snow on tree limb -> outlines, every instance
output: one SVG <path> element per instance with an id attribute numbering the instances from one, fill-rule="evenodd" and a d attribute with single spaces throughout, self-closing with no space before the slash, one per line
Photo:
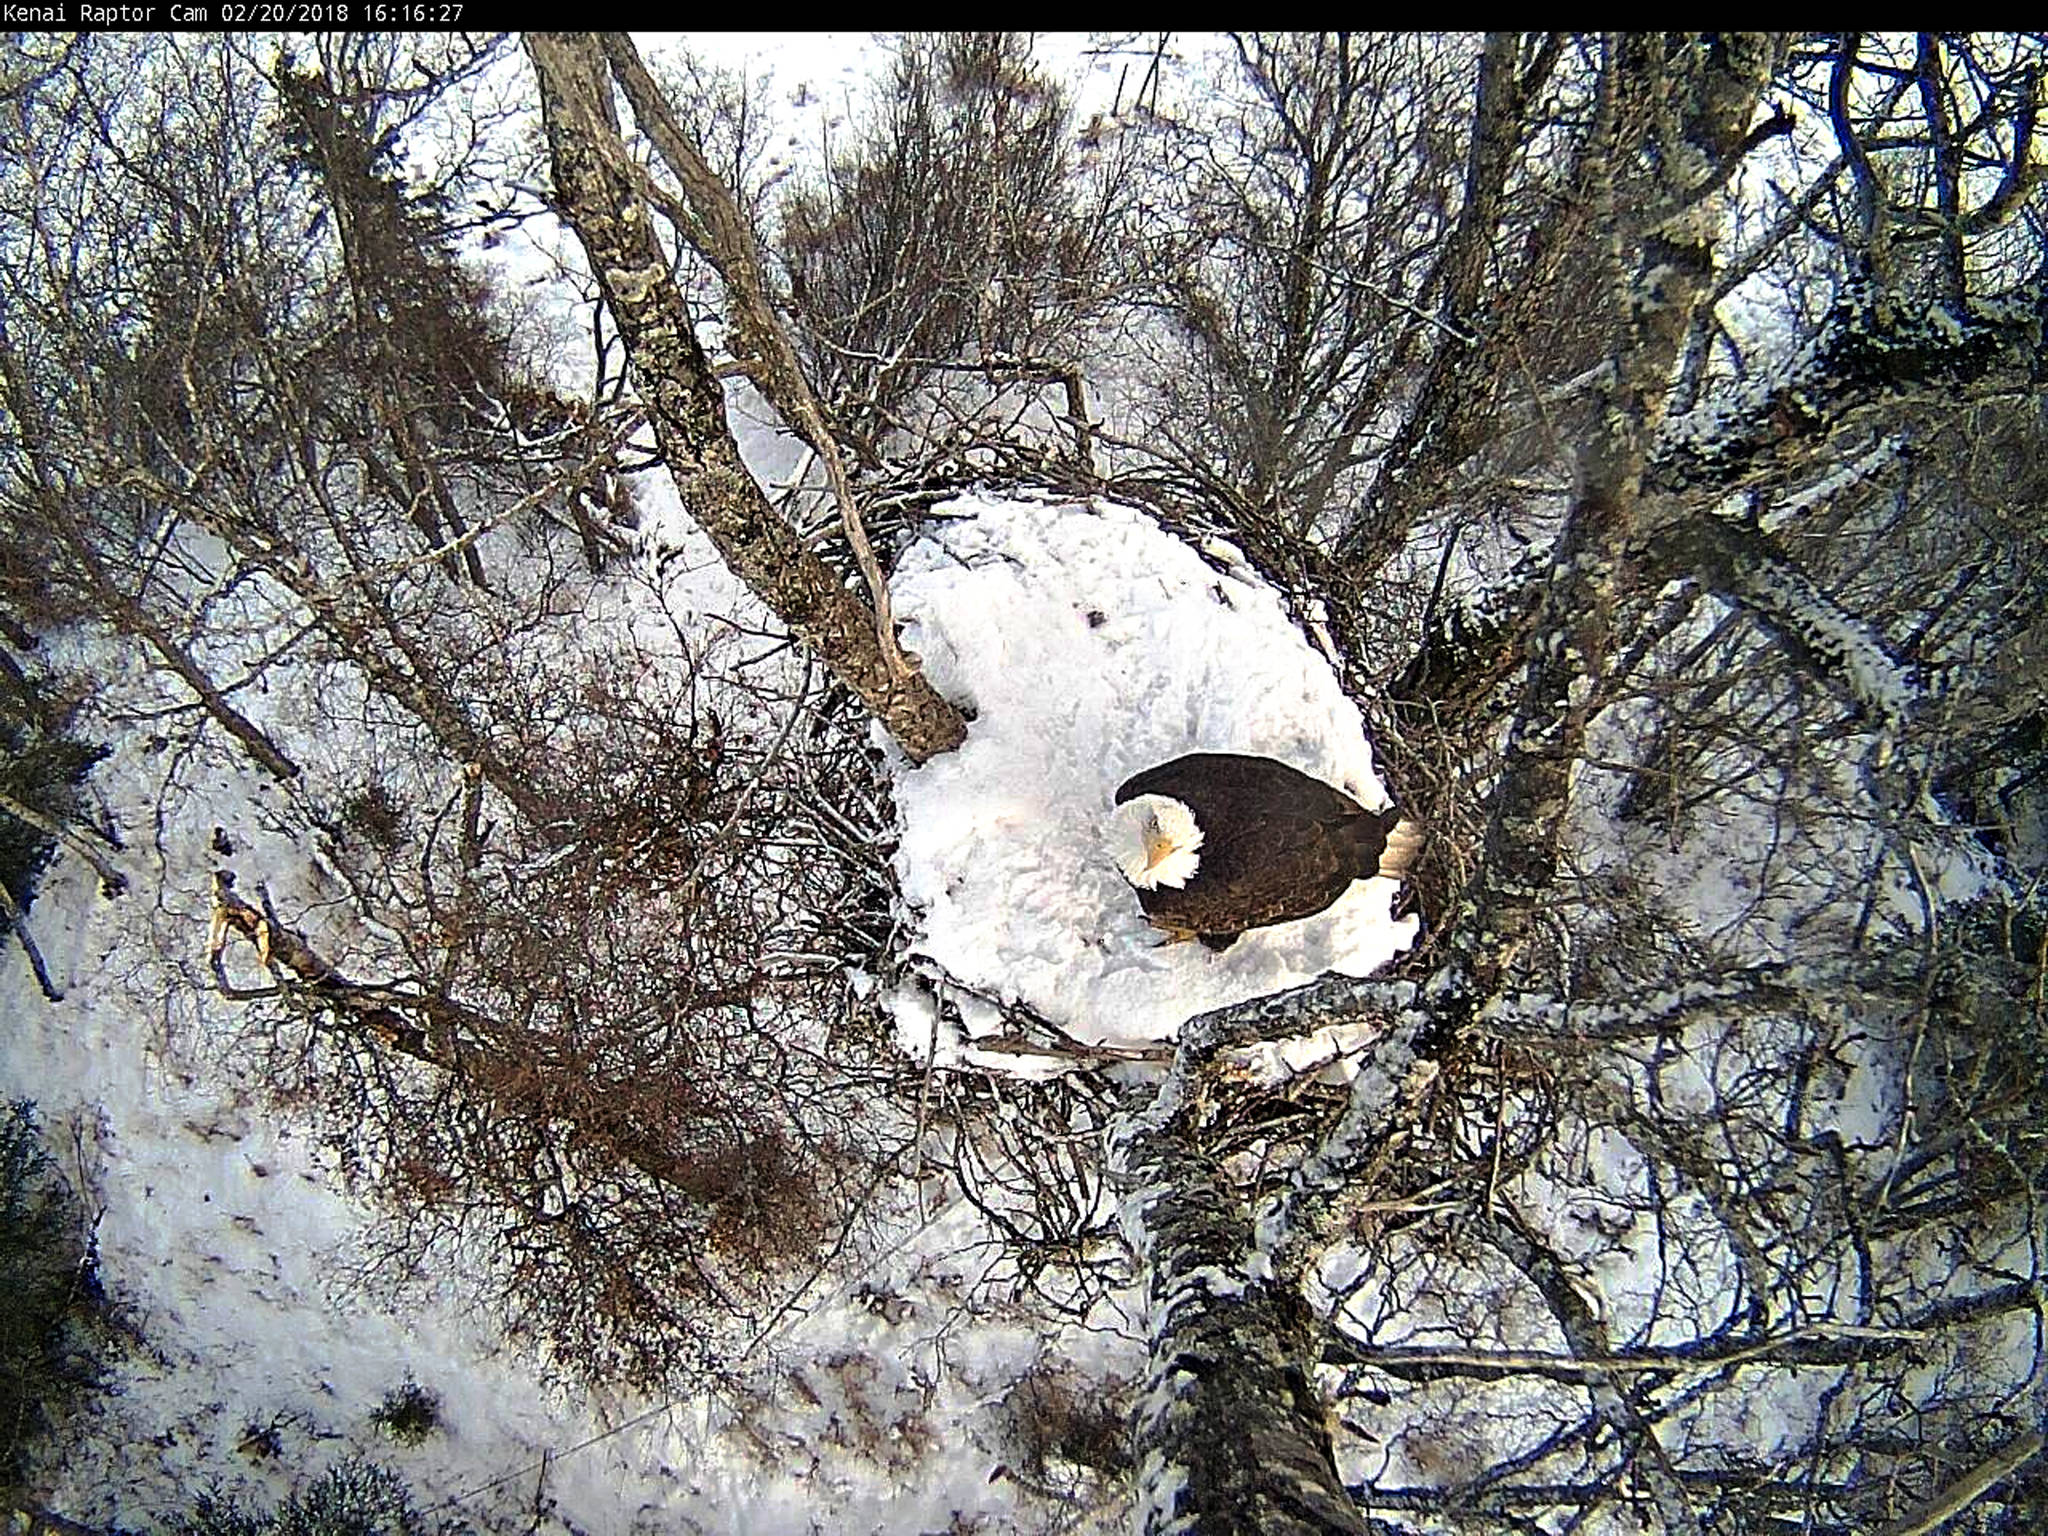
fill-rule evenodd
<path id="1" fill-rule="evenodd" d="M 1757 526 L 1705 512 L 1659 532 L 1667 555 L 1697 574 L 1715 592 L 1734 601 L 1777 636 L 1816 675 L 1846 692 L 1869 715 L 1894 731 L 1906 724 L 1924 692 L 1915 668 L 1900 658 L 1878 630 L 1831 599 L 1810 575 Z"/>
<path id="2" fill-rule="evenodd" d="M 1915 995 L 1917 957 L 1897 958 L 1887 953 L 1856 966 L 1788 963 L 1725 969 L 1706 975 L 1674 980 L 1645 995 L 1619 1001 L 1568 1001 L 1546 993 L 1504 992 L 1489 1000 L 1476 1016 L 1481 1027 L 1520 1039 L 1629 1040 L 1669 1035 L 1700 1014 L 1736 1009 L 1799 1006 L 1841 998 L 1845 992 Z"/>
<path id="3" fill-rule="evenodd" d="M 1676 90 L 1659 55 L 1610 45 L 1585 172 L 1601 224 L 1616 236 L 1609 296 L 1614 365 L 1599 428 L 1580 449 L 1578 486 L 1545 583 L 1479 874 L 1458 916 L 1449 955 L 1419 995 L 1407 990 L 1395 1029 L 1357 1074 L 1344 1114 L 1254 1228 L 1200 1139 L 1208 1063 L 1247 1029 L 1361 1003 L 1358 984 L 1318 984 L 1276 1000 L 1206 1016 L 1188 1025 L 1168 1078 L 1149 1108 L 1127 1115 L 1114 1133 L 1112 1156 L 1126 1190 L 1125 1226 L 1146 1283 L 1153 1364 L 1136 1426 L 1144 1530 L 1363 1530 L 1337 1476 L 1305 1345 L 1309 1320 L 1298 1282 L 1301 1257 L 1340 1189 L 1385 1145 L 1402 1107 L 1430 1075 L 1415 1048 L 1430 1032 L 1462 1030 L 1505 972 L 1554 876 L 1570 769 L 1581 753 L 1611 624 L 1617 579 L 1635 523 L 1647 446 L 1664 406 L 1682 338 L 1711 281 L 1711 234 L 1697 218 L 1643 236 L 1632 263 L 1620 248 L 1619 195 L 1642 171 L 1623 123 L 1623 98 L 1654 89 L 1683 97 L 1690 160 L 1670 168 L 1666 191 L 1692 186 L 1740 150 L 1772 47 L 1765 39 L 1722 39 Z M 1544 1288 L 1579 1354 L 1611 1354 L 1603 1326 L 1567 1294 Z M 1612 1386 L 1595 1388 L 1600 1413 L 1615 1432 L 1655 1447 L 1654 1435 Z M 1670 1529 L 1687 1525 L 1685 1500 L 1668 1473 L 1654 1476 L 1656 1500 Z M 1504 1226 L 1501 1241 L 1520 1237 L 1521 1268 L 1546 1277 L 1539 1238 Z"/>
<path id="4" fill-rule="evenodd" d="M 1669 423 L 1645 467 L 1645 488 L 1666 495 L 1696 495 L 1780 475 L 1809 446 L 1826 438 L 1853 413 L 1883 400 L 1951 398 L 1960 390 L 2009 374 L 2020 387 L 2040 377 L 2044 365 L 2043 330 L 2048 321 L 2048 275 L 2038 275 L 2007 294 L 1973 301 L 1909 301 L 1863 286 L 1850 289 L 1838 300 L 1804 359 L 1751 392 Z"/>
<path id="5" fill-rule="evenodd" d="M 1653 514 L 1630 542 L 1630 557 L 1651 582 L 1695 581 L 1742 610 L 1780 639 L 1794 657 L 1877 721 L 1896 731 L 1912 716 L 1926 694 L 1922 677 L 1879 630 L 1832 598 L 1767 529 L 1801 507 L 1814 503 L 1896 457 L 1897 444 L 1889 439 L 1859 461 L 1770 507 L 1759 520 L 1737 519 L 1674 499 L 1652 499 Z M 1457 604 L 1448 606 L 1429 643 L 1413 659 L 1399 687 L 1405 697 L 1437 698 L 1452 684 L 1469 694 L 1476 681 L 1493 681 L 1499 669 L 1488 670 L 1485 657 L 1506 655 L 1530 633 L 1540 617 L 1543 591 L 1534 576 L 1538 562 L 1524 560 L 1522 584 L 1494 594 L 1474 613 Z"/>
<path id="6" fill-rule="evenodd" d="M 1592 1383 L 1618 1379 L 1674 1377 L 1720 1371 L 1744 1364 L 1812 1365 L 1856 1363 L 1903 1352 L 1928 1340 L 1927 1330 L 1903 1326 L 1862 1326 L 1821 1321 L 1780 1334 L 1703 1339 L 1676 1345 L 1626 1350 L 1599 1357 L 1527 1350 L 1365 1345 L 1336 1334 L 1325 1347 L 1325 1364 L 1363 1366 L 1403 1380 L 1420 1382 L 1453 1379 L 1484 1381 L 1531 1375 L 1569 1383 Z"/>
<path id="7" fill-rule="evenodd" d="M 1162 1093 L 1149 1107 L 1126 1115 L 1112 1132 L 1112 1163 L 1125 1190 L 1122 1222 L 1144 1278 L 1151 1355 L 1134 1425 L 1140 1531 L 1146 1536 L 1178 1532 L 1261 1532 L 1281 1536 L 1353 1536 L 1367 1529 L 1339 1478 L 1319 1387 L 1314 1379 L 1316 1321 L 1297 1289 L 1273 1277 L 1247 1248 L 1248 1215 L 1214 1159 L 1202 1148 L 1181 1096 Z"/>
<path id="8" fill-rule="evenodd" d="M 1181 1032 L 1181 1056 L 1196 1067 L 1204 1067 L 1218 1053 L 1227 1048 L 1313 1032 L 1320 1029 L 1351 1023 L 1367 1012 L 1395 1013 L 1414 1001 L 1415 985 L 1382 977 L 1354 978 L 1333 974 L 1288 991 L 1219 1008 L 1191 1019 Z"/>
<path id="9" fill-rule="evenodd" d="M 1253 1243 L 1251 1215 L 1203 1143 L 1205 1105 L 1227 1048 L 1353 1021 L 1363 1012 L 1412 1004 L 1412 984 L 1330 976 L 1292 991 L 1215 1010 L 1184 1026 L 1171 1068 L 1149 1102 L 1135 1102 L 1111 1130 L 1111 1164 L 1123 1196 L 1122 1223 L 1145 1283 L 1152 1360 L 1135 1422 L 1141 1531 L 1149 1536 L 1181 1530 L 1352 1534 L 1367 1529 L 1338 1478 L 1320 1392 L 1312 1376 L 1317 1326 L 1294 1277 L 1275 1273 L 1266 1253 Z"/>
<path id="10" fill-rule="evenodd" d="M 1625 269 L 1620 208 L 1624 192 L 1637 201 L 1639 173 L 1620 122 L 1625 100 L 1650 87 L 1636 72 L 1650 66 L 1618 44 L 1601 77 L 1597 123 L 1585 170 L 1602 221 L 1616 240 L 1608 299 L 1613 364 L 1605 408 L 1577 452 L 1578 487 L 1555 547 L 1531 634 L 1523 648 L 1527 664 L 1491 809 L 1481 869 L 1460 916 L 1452 967 L 1463 974 L 1439 996 L 1464 995 L 1467 976 L 1487 994 L 1521 942 L 1536 903 L 1552 882 L 1571 768 L 1581 753 L 1609 640 L 1618 582 L 1638 518 L 1647 453 L 1668 401 L 1673 373 L 1693 313 L 1711 288 L 1713 231 L 1701 218 L 1645 236 Z M 1768 39 L 1746 36 L 1719 40 L 1684 82 L 1686 144 L 1705 169 L 1740 151 L 1774 46 Z"/>
<path id="11" fill-rule="evenodd" d="M 1299 1283 L 1309 1266 L 1316 1242 L 1330 1234 L 1339 1197 L 1368 1159 L 1385 1154 L 1403 1113 L 1415 1106 L 1435 1077 L 1436 1063 L 1416 1056 L 1415 1044 L 1433 1020 L 1428 1008 L 1409 1007 L 1389 1034 L 1377 1044 L 1353 1077 L 1345 1110 L 1338 1121 L 1294 1171 L 1284 1192 L 1258 1214 L 1255 1245 L 1275 1272 Z"/>

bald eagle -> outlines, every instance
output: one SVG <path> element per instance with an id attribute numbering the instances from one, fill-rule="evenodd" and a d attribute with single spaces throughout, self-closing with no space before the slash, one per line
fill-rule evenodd
<path id="1" fill-rule="evenodd" d="M 1311 916 L 1334 904 L 1355 880 L 1379 875 L 1404 879 L 1421 842 L 1420 827 L 1397 811 L 1369 812 L 1344 792 L 1273 759 L 1231 753 L 1195 753 L 1133 775 L 1116 792 L 1110 837 L 1113 854 L 1153 925 L 1177 941 L 1197 936 L 1210 949 L 1227 949 L 1245 930 Z"/>

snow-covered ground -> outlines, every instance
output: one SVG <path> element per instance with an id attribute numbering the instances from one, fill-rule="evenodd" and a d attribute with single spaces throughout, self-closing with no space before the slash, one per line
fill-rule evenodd
<path id="1" fill-rule="evenodd" d="M 349 1199 L 332 1149 L 265 1105 L 217 1044 L 235 1029 L 236 1010 L 194 990 L 213 824 L 246 838 L 270 789 L 231 767 L 170 769 L 131 737 L 95 781 L 117 826 L 159 829 L 130 848 L 136 889 L 109 901 L 77 861 L 59 860 L 34 908 L 33 927 L 64 1001 L 45 1004 L 18 950 L 0 969 L 0 1085 L 35 1098 L 60 1150 L 77 1130 L 106 1284 L 143 1347 L 117 1367 L 114 1392 L 50 1472 L 47 1500 L 76 1519 L 149 1521 L 208 1483 L 280 1483 L 258 1448 L 271 1438 L 299 1471 L 356 1446 L 401 1470 L 425 1498 L 500 1516 L 540 1496 L 573 1525 L 611 1530 L 684 1516 L 708 1529 L 784 1531 L 824 1518 L 836 1530 L 940 1529 L 959 1512 L 1029 1529 L 1037 1497 L 1011 1476 L 1001 1402 L 1054 1349 L 1053 1335 L 1018 1318 L 959 1331 L 956 1296 L 978 1277 L 952 1254 L 973 1247 L 962 1211 L 941 1212 L 876 1273 L 838 1276 L 712 1390 L 675 1404 L 597 1393 L 550 1376 L 499 1339 L 455 1276 L 410 1289 L 404 1306 L 379 1305 L 349 1279 L 369 1213 Z M 899 777 L 900 875 L 923 954 L 964 985 L 1019 998 L 1084 1042 L 1156 1042 L 1196 1011 L 1307 980 L 1329 969 L 1368 973 L 1410 940 L 1415 923 L 1388 921 L 1389 886 L 1365 882 L 1322 917 L 1254 933 L 1222 956 L 1195 945 L 1161 947 L 1100 844 L 1114 787 L 1139 768 L 1200 747 L 1263 751 L 1340 784 L 1369 805 L 1385 802 L 1357 713 L 1267 589 L 1222 545 L 1199 553 L 1131 509 L 986 496 L 944 505 L 902 563 L 896 590 L 907 639 L 944 690 L 976 711 L 968 746 Z M 443 1429 L 415 1448 L 390 1442 L 370 1415 L 408 1376 L 441 1398 Z M 1106 1343 L 1058 1345 L 1064 1369 L 1115 1374 L 1116 1335 Z M 702 577 L 671 560 L 672 598 L 694 607 Z M 672 509 L 650 494 L 650 526 L 671 531 Z M 290 868 L 288 838 L 264 862 Z"/>
<path id="2" fill-rule="evenodd" d="M 31 924 L 64 1001 L 45 1003 L 19 950 L 0 960 L 0 1089 L 37 1099 L 54 1147 L 82 1149 L 70 1174 L 89 1191 L 105 1283 L 140 1346 L 116 1367 L 112 1391 L 47 1470 L 46 1502 L 77 1519 L 148 1524 L 210 1484 L 283 1487 L 353 1447 L 401 1471 L 423 1500 L 498 1519 L 539 1501 L 582 1530 L 695 1521 L 702 1530 L 933 1530 L 960 1515 L 1029 1530 L 1047 1508 L 1023 1477 L 1008 1398 L 1056 1357 L 1064 1380 L 1129 1376 L 1132 1341 L 1119 1330 L 1064 1337 L 1024 1316 L 960 1318 L 978 1232 L 965 1207 L 941 1208 L 871 1272 L 831 1275 L 724 1379 L 674 1404 L 569 1383 L 506 1343 L 456 1274 L 408 1285 L 403 1303 L 379 1302 L 354 1276 L 371 1212 L 350 1199 L 334 1149 L 267 1103 L 229 1047 L 242 1015 L 200 985 L 213 826 L 223 827 L 289 911 L 318 908 L 321 886 L 273 809 L 274 787 L 214 747 L 170 759 L 130 733 L 94 781 L 113 823 L 128 833 L 132 891 L 109 900 L 77 860 L 59 859 L 34 906 Z M 1197 551 L 1129 508 L 988 495 L 942 505 L 901 563 L 895 590 L 906 639 L 943 690 L 975 711 L 967 746 L 919 769 L 898 762 L 899 872 L 919 954 L 963 987 L 1022 1001 L 1083 1042 L 1135 1045 L 1164 1040 L 1192 1013 L 1338 971 L 1369 973 L 1411 940 L 1414 921 L 1389 921 L 1387 882 L 1363 882 L 1321 917 L 1252 933 L 1227 953 L 1160 944 L 1100 843 L 1115 786 L 1142 767 L 1201 748 L 1265 752 L 1384 804 L 1357 710 L 1263 584 L 1222 544 Z M 671 612 L 714 614 L 731 593 L 721 571 L 673 554 L 690 542 L 666 485 L 645 486 L 641 501 Z M 392 1442 L 370 1416 L 408 1377 L 440 1398 L 442 1428 L 416 1447 Z M 262 704 L 265 723 L 295 741 L 319 720 L 321 683 L 287 669 Z M 630 585 L 592 595 L 585 619 L 632 625 Z M 748 426 L 748 453 L 765 474 L 787 457 L 765 423 Z M 330 734 L 306 760 L 345 783 L 349 741 Z M 906 1050 L 919 1059 L 931 1045 L 910 989 L 900 999 Z"/>
<path id="3" fill-rule="evenodd" d="M 0 956 L 0 1092 L 37 1099 L 53 1153 L 86 1193 L 106 1285 L 134 1345 L 117 1361 L 107 1394 L 39 1470 L 42 1501 L 75 1519 L 143 1527 L 172 1518 L 201 1487 L 249 1484 L 268 1493 L 354 1449 L 400 1471 L 426 1508 L 506 1530 L 743 1532 L 1093 1531 L 1122 1523 L 1110 1478 L 1074 1505 L 1017 1422 L 1026 1387 L 1050 1380 L 1098 1411 L 1136 1371 L 1137 1339 L 1110 1308 L 1071 1328 L 997 1300 L 980 1267 L 988 1231 L 965 1201 L 904 1214 L 868 1257 L 823 1275 L 722 1372 L 671 1402 L 571 1381 L 504 1336 L 458 1273 L 413 1277 L 397 1301 L 352 1274 L 376 1214 L 351 1197 L 335 1149 L 271 1104 L 234 1059 L 238 1010 L 199 990 L 214 825 L 276 873 L 281 907 L 318 908 L 317 872 L 289 872 L 293 841 L 263 780 L 212 748 L 170 750 L 133 732 L 95 776 L 95 791 L 129 840 L 130 893 L 108 900 L 74 858 L 53 866 L 29 920 L 64 1001 L 45 1003 L 17 947 Z M 919 768 L 892 757 L 901 835 L 895 858 L 911 961 L 889 997 L 910 1062 L 1008 1072 L 1072 1064 L 987 1048 L 1019 1003 L 1082 1046 L 1160 1047 L 1195 1013 L 1337 973 L 1369 975 L 1415 941 L 1417 922 L 1390 916 L 1391 884 L 1363 881 L 1317 918 L 1252 932 L 1226 953 L 1159 943 L 1101 842 L 1115 788 L 1135 772 L 1191 750 L 1253 751 L 1293 764 L 1378 807 L 1387 800 L 1357 708 L 1270 590 L 1228 545 L 1191 546 L 1129 507 L 985 493 L 940 505 L 898 565 L 894 596 L 906 643 L 944 692 L 974 712 L 966 746 Z M 1590 865 L 1654 875 L 1706 932 L 1792 932 L 1791 919 L 1733 882 L 1771 832 L 1761 813 L 1673 849 L 1577 830 Z M 689 528 L 665 485 L 640 494 L 662 613 L 633 607 L 649 588 L 596 593 L 579 626 L 708 622 L 745 598 Z M 1512 1195 L 1560 1232 L 1599 1195 L 1648 1203 L 1643 1157 L 1624 1138 L 1600 1132 L 1569 1183 L 1538 1166 L 1518 1175 Z M 773 67 L 784 106 L 849 94 L 885 57 L 870 40 L 734 43 L 723 62 Z M 1620 1330 L 1663 1339 L 1644 1227 L 1574 1252 Z M 1526 1299 L 1490 1323 L 1433 1298 L 1416 1308 L 1415 1341 L 1557 1345 Z M 319 734 L 316 669 L 282 668 L 243 701 L 266 726 Z M 1858 1141 L 1876 1136 L 1889 1106 L 1889 1063 L 1857 1056 L 1833 1124 Z M 440 1398 L 441 1426 L 416 1446 L 393 1442 L 370 1416 L 409 1377 Z M 781 481 L 800 458 L 771 422 L 736 420 L 757 476 Z M 1659 1090 L 1678 1098 L 1694 1074 L 1730 1069 L 1718 1040 L 1663 1060 Z M 1410 1436 L 1384 1453 L 1405 1478 L 1440 1475 L 1446 1451 Z M 1706 1295 L 1727 1289 L 1724 1245 L 1702 1238 L 1690 1282 Z M 333 735 L 302 756 L 330 777 L 361 741 Z M 1829 872 L 1865 861 L 1858 827 L 1814 861 Z M 1758 1397 L 1763 1441 L 1802 1418 Z M 1664 1216 L 1708 1226 L 1687 1196 L 1664 1200 Z M 1883 901 L 1904 911 L 1913 891 L 1888 871 Z M 1461 1454 L 1490 1455 L 1511 1437 L 1488 1429 Z M 1507 1287 L 1481 1276 L 1469 1293 L 1487 1303 Z M 1963 876 L 1944 868 L 1929 878 L 1950 896 Z M 1375 1287 L 1351 1303 L 1359 1316 L 1381 1303 Z"/>
<path id="4" fill-rule="evenodd" d="M 1069 1395 L 1083 1411 L 1108 1412 L 1106 1385 L 1134 1373 L 1135 1342 L 1114 1315 L 1073 1330 L 989 1302 L 987 1231 L 965 1202 L 910 1215 L 876 1256 L 824 1275 L 722 1374 L 672 1402 L 586 1386 L 544 1366 L 530 1344 L 511 1343 L 459 1273 L 408 1277 L 396 1299 L 354 1272 L 379 1213 L 352 1197 L 335 1149 L 273 1104 L 238 1065 L 232 1043 L 245 1015 L 203 990 L 208 886 L 216 825 L 323 944 L 351 921 L 278 810 L 278 791 L 225 750 L 177 747 L 130 730 L 92 780 L 95 798 L 128 842 L 129 893 L 110 901 L 78 860 L 62 855 L 45 877 L 29 922 L 64 1001 L 46 1003 L 17 945 L 0 949 L 0 1093 L 35 1099 L 51 1152 L 85 1196 L 104 1285 L 128 1338 L 94 1407 L 45 1450 L 35 1478 L 39 1502 L 76 1520 L 142 1530 L 173 1522 L 205 1489 L 250 1493 L 257 1508 L 354 1451 L 399 1472 L 423 1508 L 485 1529 L 751 1532 L 1111 1529 L 1122 1520 L 1112 1479 L 1072 1505 L 1077 1469 L 1048 1457 L 1027 1403 Z M 665 480 L 637 490 L 661 609 L 635 610 L 647 587 L 593 590 L 579 624 L 642 631 L 754 616 L 747 599 L 683 519 Z M 793 139 L 843 121 L 887 53 L 875 39 L 828 35 L 721 45 L 714 61 L 772 75 Z M 286 664 L 239 700 L 318 776 L 341 782 L 366 743 L 339 725 L 322 668 Z M 799 455 L 737 385 L 735 430 L 764 484 L 786 479 Z M 439 1427 L 415 1446 L 392 1440 L 371 1414 L 409 1378 L 440 1399 Z M 116 691 L 136 678 L 108 641 L 59 636 L 53 648 Z M 543 261 L 515 239 L 495 255 L 520 291 L 553 270 Z M 576 324 L 544 295 L 537 320 L 565 337 L 564 372 L 574 373 Z M 1179 547 L 1153 529 L 1162 556 Z"/>
<path id="5" fill-rule="evenodd" d="M 544 1530 L 925 1531 L 959 1527 L 1088 1531 L 1116 1523 L 1115 1499 L 1071 1511 L 1059 1491 L 1079 1473 L 1043 1463 L 1023 1401 L 1052 1386 L 1100 1412 L 1103 1382 L 1132 1374 L 1135 1341 L 1114 1315 L 1080 1331 L 986 1304 L 987 1232 L 965 1202 L 905 1215 L 878 1254 L 825 1274 L 721 1372 L 673 1401 L 593 1388 L 545 1367 L 530 1344 L 511 1343 L 459 1272 L 366 1285 L 358 1267 L 376 1213 L 351 1196 L 336 1149 L 273 1103 L 237 1060 L 232 1042 L 246 1017 L 201 986 L 213 826 L 223 827 L 248 866 L 265 868 L 283 910 L 317 906 L 319 882 L 279 820 L 274 787 L 213 746 L 173 754 L 130 732 L 94 778 L 95 792 L 128 841 L 129 892 L 110 900 L 79 861 L 62 856 L 47 875 L 29 920 L 62 1002 L 46 1003 L 18 946 L 0 953 L 0 1093 L 36 1099 L 49 1147 L 87 1198 L 104 1284 L 133 1345 L 117 1357 L 107 1391 L 38 1468 L 40 1500 L 73 1519 L 142 1529 L 174 1519 L 200 1490 L 248 1491 L 259 1507 L 352 1450 L 400 1472 L 421 1505 L 503 1529 L 545 1509 Z M 409 1378 L 440 1399 L 440 1427 L 415 1446 L 394 1441 L 371 1416 Z M 297 741 L 320 725 L 310 686 L 281 680 L 265 722 Z M 714 593 L 717 574 L 671 559 L 667 597 L 683 614 Z M 649 493 L 650 526 L 671 532 L 673 509 Z"/>

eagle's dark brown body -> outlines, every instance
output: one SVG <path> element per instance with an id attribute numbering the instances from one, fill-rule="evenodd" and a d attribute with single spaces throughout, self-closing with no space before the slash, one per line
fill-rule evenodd
<path id="1" fill-rule="evenodd" d="M 1184 935 L 1193 933 L 1214 949 L 1225 948 L 1245 930 L 1311 916 L 1333 904 L 1354 881 L 1380 874 L 1390 835 L 1400 821 L 1399 812 L 1371 813 L 1342 791 L 1273 759 L 1225 753 L 1196 753 L 1133 775 L 1116 792 L 1117 805 L 1146 794 L 1166 795 L 1188 805 L 1203 836 L 1196 872 L 1182 888 L 1138 889 L 1139 902 L 1156 925 Z"/>

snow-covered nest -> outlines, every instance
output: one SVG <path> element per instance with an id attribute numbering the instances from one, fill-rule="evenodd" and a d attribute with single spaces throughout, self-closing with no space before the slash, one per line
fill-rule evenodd
<path id="1" fill-rule="evenodd" d="M 1191 1015 L 1336 973 L 1371 974 L 1413 941 L 1417 922 L 1391 918 L 1392 881 L 1361 881 L 1317 917 L 1252 931 L 1221 955 L 1195 944 L 1162 945 L 1101 844 L 1116 787 L 1139 770 L 1198 749 L 1269 755 L 1340 786 L 1370 808 L 1387 805 L 1361 721 L 1330 666 L 1289 620 L 1278 596 L 1229 546 L 1213 540 L 1201 554 L 1142 514 L 1120 506 L 974 497 L 939 506 L 928 533 L 903 554 L 892 590 L 905 641 L 941 691 L 975 713 L 965 746 L 898 776 L 900 890 L 915 912 L 914 950 L 974 991 L 1022 1003 L 1085 1045 L 1138 1046 L 1170 1038 Z M 904 997 L 897 1013 L 906 1044 L 922 1055 L 934 1016 L 927 1001 Z M 974 1034 L 994 1029 L 993 1009 L 963 1011 Z"/>

